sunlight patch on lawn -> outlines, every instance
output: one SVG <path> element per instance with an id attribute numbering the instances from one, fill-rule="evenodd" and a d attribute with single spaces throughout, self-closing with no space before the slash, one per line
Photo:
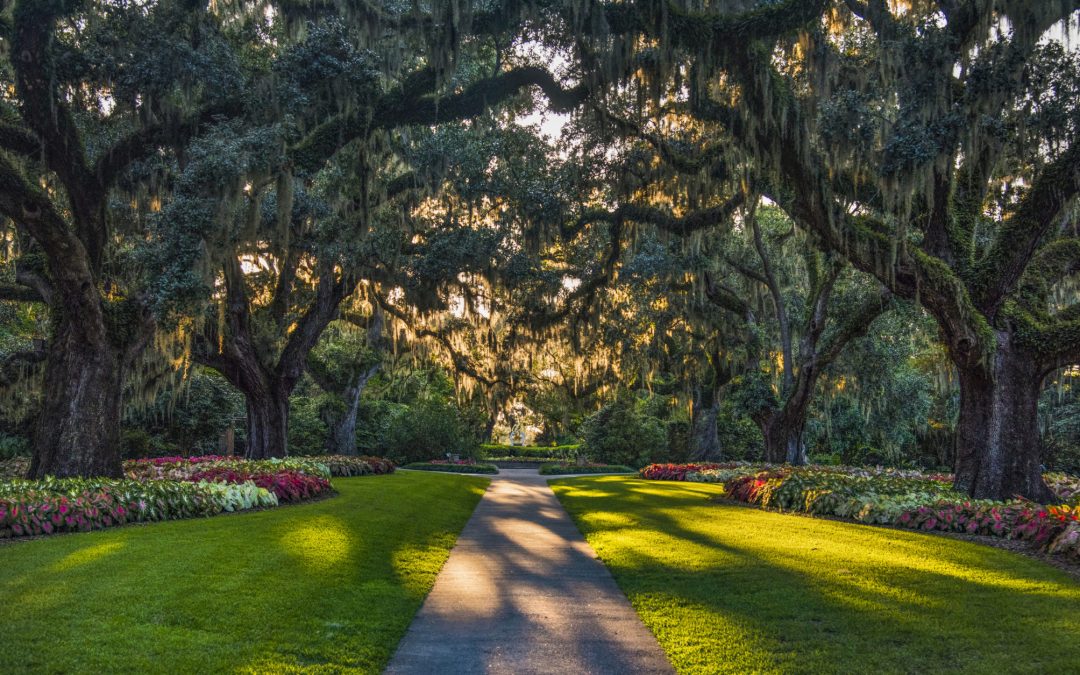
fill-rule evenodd
<path id="1" fill-rule="evenodd" d="M 354 540 L 347 526 L 341 519 L 330 516 L 320 516 L 313 519 L 302 526 L 290 529 L 280 540 L 283 548 L 313 569 L 324 572 L 330 571 L 348 561 Z"/>
<path id="2" fill-rule="evenodd" d="M 50 566 L 49 571 L 54 572 L 62 572 L 100 560 L 105 557 L 114 554 L 125 546 L 124 542 L 116 541 L 110 541 L 76 550 Z"/>

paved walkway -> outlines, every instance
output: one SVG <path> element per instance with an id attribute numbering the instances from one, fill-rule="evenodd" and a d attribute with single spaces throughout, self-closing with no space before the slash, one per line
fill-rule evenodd
<path id="1" fill-rule="evenodd" d="M 532 469 L 504 470 L 494 479 L 460 536 L 450 556 L 386 670 L 389 674 L 528 673 L 670 673 L 674 671 L 657 643 L 555 497 L 545 478 Z"/>

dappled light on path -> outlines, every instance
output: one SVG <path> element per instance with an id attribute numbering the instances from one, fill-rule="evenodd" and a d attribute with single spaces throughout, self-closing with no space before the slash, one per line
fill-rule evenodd
<path id="1" fill-rule="evenodd" d="M 391 663 L 387 673 L 630 673 L 671 672 L 671 668 L 651 633 L 647 630 L 547 486 L 544 479 L 531 470 L 507 470 L 496 478 L 462 533 L 434 587 Z"/>

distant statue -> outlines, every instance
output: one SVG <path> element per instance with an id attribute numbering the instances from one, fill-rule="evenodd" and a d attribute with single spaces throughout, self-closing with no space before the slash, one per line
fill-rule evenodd
<path id="1" fill-rule="evenodd" d="M 511 430 L 509 437 L 509 444 L 512 446 L 525 446 L 525 433 L 519 428 L 515 428 Z"/>

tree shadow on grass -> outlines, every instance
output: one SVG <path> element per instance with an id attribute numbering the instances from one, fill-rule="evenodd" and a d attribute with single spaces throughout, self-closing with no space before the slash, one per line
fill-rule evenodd
<path id="1" fill-rule="evenodd" d="M 44 671 L 69 672 L 211 672 L 262 668 L 279 671 L 316 665 L 376 672 L 386 663 L 482 490 L 455 477 L 401 477 L 382 480 L 363 478 L 338 480 L 342 496 L 315 503 L 224 518 L 177 521 L 42 540 L 0 549 L 0 563 L 7 572 L 0 583 L 0 672 Z M 403 549 L 416 552 L 402 559 Z"/>
<path id="2" fill-rule="evenodd" d="M 710 488 L 621 479 L 561 484 L 557 492 L 676 663 L 689 670 L 725 671 L 842 672 L 878 670 L 888 672 L 1066 672 L 1080 662 L 1080 645 L 1065 636 L 1080 631 L 1080 587 L 1051 567 L 1001 550 L 924 535 L 705 503 Z M 632 514 L 634 523 L 619 525 L 606 514 Z"/>

